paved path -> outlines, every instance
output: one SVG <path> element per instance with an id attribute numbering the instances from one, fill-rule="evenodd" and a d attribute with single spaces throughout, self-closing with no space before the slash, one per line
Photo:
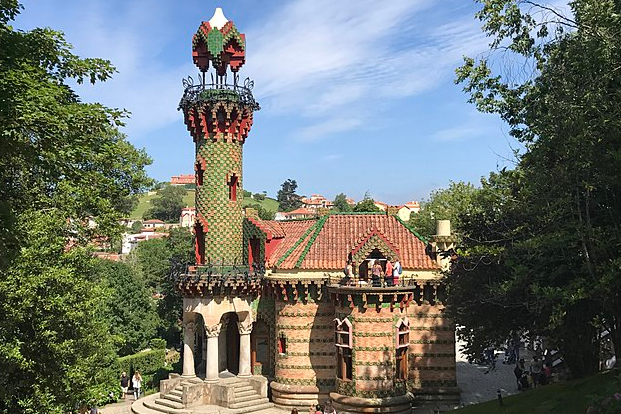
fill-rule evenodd
<path id="1" fill-rule="evenodd" d="M 496 369 L 487 373 L 488 367 L 475 364 L 470 364 L 465 357 L 459 350 L 460 343 L 457 343 L 457 382 L 462 391 L 461 396 L 462 405 L 467 405 L 496 399 L 499 388 L 503 397 L 509 395 L 518 393 L 515 377 L 513 371 L 515 366 L 512 364 L 502 364 L 504 357 L 504 353 L 500 353 L 497 360 Z M 530 362 L 528 359 L 526 365 L 528 368 Z"/>
<path id="2" fill-rule="evenodd" d="M 100 414 L 131 414 L 131 405 L 134 401 L 133 395 L 128 395 L 125 400 L 121 401 L 122 402 L 107 405 L 104 407 L 99 409 Z"/>

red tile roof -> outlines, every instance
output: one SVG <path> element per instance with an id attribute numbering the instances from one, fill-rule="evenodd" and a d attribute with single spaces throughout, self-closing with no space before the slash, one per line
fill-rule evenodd
<path id="1" fill-rule="evenodd" d="M 284 222 L 270 221 L 259 220 L 257 221 L 263 225 L 279 225 L 284 235 L 282 241 L 276 248 L 268 260 L 268 264 L 270 267 L 275 265 L 276 261 L 286 253 L 310 227 L 316 223 L 315 219 L 310 220 L 304 220 Z"/>
<path id="2" fill-rule="evenodd" d="M 281 269 L 312 269 L 331 270 L 342 269 L 350 253 L 357 249 L 374 234 L 384 240 L 398 252 L 404 269 L 438 269 L 438 265 L 425 254 L 425 243 L 396 218 L 383 213 L 376 214 L 333 214 L 317 219 L 292 222 L 280 222 L 285 235 L 283 239 L 271 256 L 268 262 L 269 266 Z M 260 221 L 264 223 L 276 223 L 274 222 Z"/>

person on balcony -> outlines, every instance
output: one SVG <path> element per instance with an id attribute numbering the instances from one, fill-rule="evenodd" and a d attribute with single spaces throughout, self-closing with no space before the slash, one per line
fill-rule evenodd
<path id="1" fill-rule="evenodd" d="M 387 258 L 384 280 L 386 286 L 392 286 L 393 265 L 391 256 Z"/>
<path id="2" fill-rule="evenodd" d="M 380 262 L 376 259 L 374 262 L 372 269 L 372 286 L 375 287 L 380 287 L 381 285 L 382 268 Z"/>
<path id="3" fill-rule="evenodd" d="M 397 286 L 399 283 L 399 278 L 402 272 L 402 268 L 399 259 L 396 259 L 393 265 L 392 282 L 392 286 Z"/>

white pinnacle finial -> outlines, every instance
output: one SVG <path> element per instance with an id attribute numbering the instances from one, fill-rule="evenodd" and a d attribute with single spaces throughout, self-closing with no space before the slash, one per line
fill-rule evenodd
<path id="1" fill-rule="evenodd" d="M 209 21 L 210 26 L 213 28 L 221 29 L 228 21 L 228 19 L 224 16 L 222 8 L 218 7 L 215 10 L 214 14 L 210 20 Z"/>

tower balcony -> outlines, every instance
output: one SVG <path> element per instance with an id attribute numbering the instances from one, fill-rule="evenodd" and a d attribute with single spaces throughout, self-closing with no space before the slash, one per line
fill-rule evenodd
<path id="1" fill-rule="evenodd" d="M 173 263 L 169 277 L 172 279 L 177 289 L 185 296 L 211 296 L 247 294 L 250 293 L 258 293 L 261 288 L 261 281 L 265 273 L 265 267 L 259 264 L 245 265 L 220 263 L 216 264 L 194 265 L 179 263 Z"/>
<path id="2" fill-rule="evenodd" d="M 235 77 L 235 82 L 231 84 L 215 82 L 209 83 L 202 82 L 196 85 L 192 77 L 188 76 L 188 79 L 183 79 L 184 93 L 179 105 L 179 109 L 185 112 L 190 108 L 194 107 L 198 104 L 206 104 L 210 106 L 214 106 L 219 103 L 234 104 L 245 110 L 254 111 L 260 110 L 260 106 L 254 98 L 252 90 L 255 83 L 248 78 L 246 78 L 243 86 L 237 83 L 237 77 Z"/>

